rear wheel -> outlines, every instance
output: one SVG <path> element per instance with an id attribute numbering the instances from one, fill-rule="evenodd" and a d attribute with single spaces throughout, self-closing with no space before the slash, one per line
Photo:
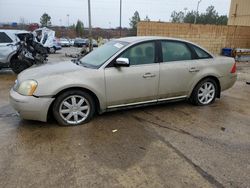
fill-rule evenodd
<path id="1" fill-rule="evenodd" d="M 86 123 L 91 120 L 93 116 L 95 111 L 95 107 L 94 102 L 91 96 L 87 93 L 83 91 L 79 90 L 73 90 L 71 91 L 67 91 L 59 96 L 55 101 L 53 108 L 53 113 L 55 118 L 60 125 L 72 125 L 70 126 L 78 125 Z"/>
<path id="2" fill-rule="evenodd" d="M 195 87 L 191 96 L 190 100 L 193 104 L 201 106 L 208 105 L 214 102 L 216 98 L 218 91 L 218 86 L 216 82 L 212 79 L 211 78 L 207 78 L 198 83 L 196 87 Z"/>
<path id="3" fill-rule="evenodd" d="M 30 65 L 25 61 L 19 60 L 17 59 L 13 59 L 10 63 L 10 67 L 14 73 L 18 74 L 24 70 L 30 67 Z"/>

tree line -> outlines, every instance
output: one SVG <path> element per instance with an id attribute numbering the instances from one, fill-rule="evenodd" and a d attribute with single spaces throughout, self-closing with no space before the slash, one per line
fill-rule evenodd
<path id="1" fill-rule="evenodd" d="M 199 24 L 210 24 L 223 25 L 227 25 L 228 19 L 227 15 L 219 15 L 214 6 L 209 6 L 206 10 L 206 12 L 205 13 L 201 13 L 194 11 L 190 11 L 186 14 L 182 11 L 176 12 L 178 11 L 173 11 L 171 15 L 171 22 L 176 23 L 194 23 L 195 21 L 195 16 L 196 18 L 196 23 Z"/>
<path id="2" fill-rule="evenodd" d="M 223 25 L 227 25 L 228 19 L 227 15 L 219 15 L 214 6 L 209 6 L 204 13 L 200 13 L 192 10 L 193 11 L 188 11 L 186 14 L 182 11 L 176 12 L 178 11 L 173 11 L 171 14 L 171 20 L 169 20 L 173 23 L 194 23 L 196 17 L 196 23 L 199 24 L 210 24 Z M 136 35 L 137 29 L 137 25 L 141 20 L 140 15 L 138 11 L 135 11 L 133 15 L 129 20 L 129 24 L 131 29 L 131 35 Z M 84 33 L 84 25 L 82 21 L 78 20 L 76 24 L 74 24 L 70 27 L 76 31 L 77 35 L 77 36 L 82 37 Z M 42 27 L 50 27 L 51 25 L 51 17 L 46 13 L 45 13 L 40 17 L 40 22 Z M 147 15 L 143 20 L 146 21 L 150 21 L 150 19 Z"/>

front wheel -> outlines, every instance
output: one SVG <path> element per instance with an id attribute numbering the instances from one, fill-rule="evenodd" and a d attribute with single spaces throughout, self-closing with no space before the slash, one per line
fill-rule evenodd
<path id="1" fill-rule="evenodd" d="M 55 101 L 53 108 L 53 113 L 55 118 L 60 125 L 68 126 L 70 125 L 71 126 L 78 125 L 86 123 L 91 120 L 93 116 L 95 111 L 95 107 L 94 102 L 91 96 L 87 93 L 83 91 L 79 90 L 74 90 L 70 91 L 67 91 L 59 96 Z"/>
<path id="2" fill-rule="evenodd" d="M 196 87 L 195 87 L 191 96 L 190 100 L 193 104 L 201 106 L 208 105 L 214 102 L 216 98 L 218 91 L 218 86 L 216 82 L 213 79 L 207 78 L 198 83 Z"/>

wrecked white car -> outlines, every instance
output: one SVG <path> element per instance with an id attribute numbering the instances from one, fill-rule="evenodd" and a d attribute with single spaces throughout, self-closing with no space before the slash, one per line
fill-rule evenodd
<path id="1" fill-rule="evenodd" d="M 35 35 L 35 40 L 41 44 L 45 47 L 46 47 L 49 53 L 54 53 L 58 50 L 61 50 L 62 48 L 62 47 L 59 41 L 55 36 L 55 31 L 52 30 L 45 27 L 37 29 L 32 33 Z"/>
<path id="2" fill-rule="evenodd" d="M 17 74 L 21 72 L 31 66 L 38 63 L 43 63 L 47 61 L 47 48 L 45 48 L 39 43 L 35 41 L 34 42 L 34 38 L 33 34 L 27 31 L 19 30 L 0 30 L 0 69 L 3 68 L 7 68 L 9 67 Z"/>

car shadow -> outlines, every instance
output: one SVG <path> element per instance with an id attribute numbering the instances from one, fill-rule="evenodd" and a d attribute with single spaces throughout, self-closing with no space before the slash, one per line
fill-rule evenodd
<path id="1" fill-rule="evenodd" d="M 36 121 L 28 121 L 20 119 L 20 117 L 13 114 L 2 118 L 1 120 L 7 127 L 12 126 L 12 133 L 15 132 L 15 138 L 14 142 L 18 143 L 25 151 L 40 158 L 42 153 L 41 148 L 45 150 L 43 155 L 45 155 L 49 147 L 52 152 L 53 151 L 52 155 L 61 158 L 62 153 L 64 153 L 65 157 L 74 155 L 78 157 L 78 160 L 84 160 L 89 159 L 94 160 L 98 167 L 103 166 L 114 169 L 126 169 L 141 161 L 150 146 L 150 144 L 156 140 L 156 133 L 152 130 L 143 125 L 144 124 L 136 120 L 130 115 L 131 111 L 119 111 L 96 116 L 94 118 L 91 122 L 80 126 L 65 127 L 61 127 L 53 120 L 48 123 L 44 123 Z M 40 148 L 38 153 L 36 148 Z"/>
<path id="2" fill-rule="evenodd" d="M 144 107 L 128 110 L 123 110 L 107 113 L 100 115 L 96 115 L 91 122 L 80 126 L 60 127 L 53 119 L 49 123 L 45 123 L 34 121 L 30 121 L 22 120 L 17 116 L 5 118 L 2 120 L 7 124 L 14 124 L 16 125 L 14 129 L 16 136 L 16 142 L 29 153 L 40 158 L 42 156 L 47 154 L 51 157 L 60 159 L 69 158 L 73 156 L 73 160 L 85 162 L 91 160 L 95 164 L 97 168 L 106 167 L 113 169 L 119 169 L 124 170 L 140 162 L 145 156 L 153 143 L 159 141 L 158 135 L 152 127 L 146 125 L 144 121 L 140 121 L 140 118 L 136 118 L 137 114 L 143 111 L 160 111 L 165 110 L 169 111 L 173 108 L 178 108 L 187 105 L 182 102 L 166 104 L 156 106 Z M 39 147 L 39 151 L 35 149 Z"/>

